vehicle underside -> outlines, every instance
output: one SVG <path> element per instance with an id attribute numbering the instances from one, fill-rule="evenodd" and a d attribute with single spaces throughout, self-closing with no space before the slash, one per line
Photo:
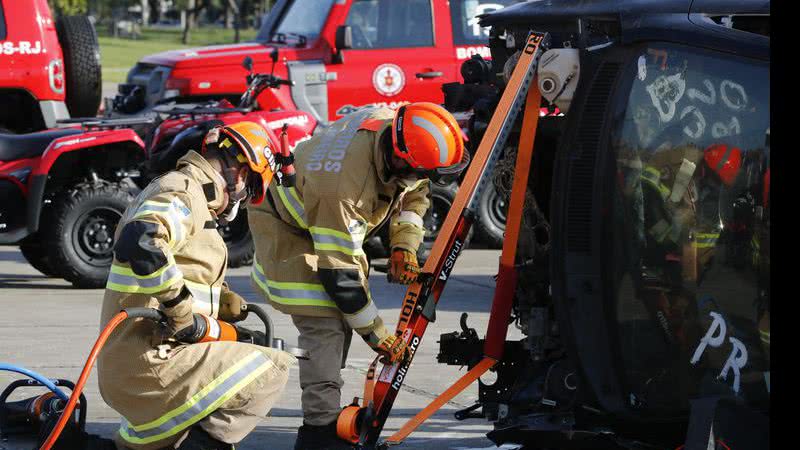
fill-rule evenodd
<path id="1" fill-rule="evenodd" d="M 550 49 L 540 59 L 537 83 L 550 114 L 540 114 L 516 260 L 518 278 L 512 320 L 526 338 L 506 342 L 505 357 L 479 380 L 479 403 L 456 414 L 456 419 L 484 418 L 495 423 L 489 437 L 496 443 L 518 443 L 530 448 L 578 448 L 711 449 L 768 448 L 769 438 L 769 25 L 769 3 L 705 7 L 705 2 L 669 2 L 660 10 L 643 11 L 636 1 L 627 11 L 611 2 L 533 2 L 484 17 L 482 24 L 491 26 L 491 62 L 476 56 L 462 66 L 465 83 L 445 86 L 447 109 L 471 111 L 470 142 L 479 142 L 530 31 L 550 33 Z M 473 368 L 483 357 L 482 330 L 471 329 L 464 313 L 461 330 L 441 335 L 438 362 Z M 492 179 L 500 196 L 510 195 L 518 136 L 512 135 Z"/>

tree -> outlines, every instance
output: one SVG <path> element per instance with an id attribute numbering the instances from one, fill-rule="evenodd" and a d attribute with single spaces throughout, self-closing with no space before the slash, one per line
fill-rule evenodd
<path id="1" fill-rule="evenodd" d="M 176 4 L 186 16 L 182 38 L 182 42 L 185 46 L 189 44 L 191 30 L 196 27 L 197 22 L 197 18 L 201 11 L 210 5 L 210 0 L 181 0 L 176 2 Z"/>
<path id="2" fill-rule="evenodd" d="M 87 0 L 48 0 L 51 8 L 53 10 L 59 15 L 70 15 L 85 14 L 87 10 Z"/>

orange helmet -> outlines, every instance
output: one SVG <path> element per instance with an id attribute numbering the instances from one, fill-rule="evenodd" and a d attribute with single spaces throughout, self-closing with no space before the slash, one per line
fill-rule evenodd
<path id="1" fill-rule="evenodd" d="M 258 205 L 263 201 L 269 184 L 277 170 L 276 162 L 267 132 L 264 128 L 256 123 L 248 121 L 241 121 L 233 124 L 215 128 L 209 131 L 203 145 L 203 151 L 206 145 L 214 143 L 223 154 L 235 157 L 239 163 L 247 163 L 251 171 L 247 184 L 247 190 L 251 203 Z M 232 180 L 226 180 L 229 184 Z"/>
<path id="2" fill-rule="evenodd" d="M 400 107 L 394 117 L 392 123 L 392 134 L 393 152 L 395 156 L 406 161 L 413 170 L 429 174 L 436 173 L 461 172 L 469 161 L 469 153 L 465 151 L 461 130 L 453 116 L 444 108 L 436 104 L 428 102 L 417 102 Z"/>
<path id="3" fill-rule="evenodd" d="M 729 146 L 725 144 L 713 144 L 705 149 L 704 154 L 704 159 L 708 167 L 718 175 L 725 185 L 730 186 L 733 184 L 740 170 L 742 162 L 741 150 L 737 147 Z"/>

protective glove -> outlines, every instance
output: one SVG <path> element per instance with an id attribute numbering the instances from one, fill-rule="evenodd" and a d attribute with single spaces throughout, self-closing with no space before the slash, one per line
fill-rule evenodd
<path id="1" fill-rule="evenodd" d="M 417 259 L 416 254 L 400 248 L 393 250 L 390 260 L 390 267 L 387 275 L 389 282 L 403 284 L 409 284 L 416 280 L 419 275 L 420 271 L 419 265 Z"/>
<path id="2" fill-rule="evenodd" d="M 381 325 L 367 335 L 362 335 L 362 337 L 373 350 L 380 355 L 380 362 L 387 365 L 396 363 L 401 361 L 409 356 L 409 351 L 405 342 L 400 338 L 389 332 L 385 326 Z"/>
<path id="3" fill-rule="evenodd" d="M 193 313 L 188 321 L 182 318 L 179 322 L 173 318 L 169 318 L 167 324 L 169 330 L 172 331 L 172 338 L 180 342 L 190 344 L 198 342 L 206 336 L 207 332 L 207 322 L 203 315 L 198 313 Z"/>
<path id="4" fill-rule="evenodd" d="M 220 298 L 220 309 L 218 315 L 219 319 L 231 323 L 239 322 L 246 319 L 248 315 L 248 311 L 245 309 L 247 304 L 243 297 L 227 288 L 226 284 L 222 290 Z"/>

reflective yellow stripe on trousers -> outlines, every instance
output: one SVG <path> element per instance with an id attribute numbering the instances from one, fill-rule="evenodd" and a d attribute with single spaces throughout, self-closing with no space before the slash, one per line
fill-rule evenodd
<path id="1" fill-rule="evenodd" d="M 119 431 L 120 436 L 126 441 L 135 444 L 147 444 L 174 436 L 209 415 L 268 369 L 274 365 L 261 351 L 255 351 L 226 370 L 183 404 L 155 420 L 141 425 L 133 425 L 123 418 Z"/>
<path id="2" fill-rule="evenodd" d="M 256 258 L 253 264 L 251 272 L 251 276 L 255 283 L 273 302 L 289 306 L 316 306 L 337 308 L 335 302 L 331 300 L 321 283 L 280 282 L 268 280 L 265 274 L 262 266 L 258 263 Z"/>

